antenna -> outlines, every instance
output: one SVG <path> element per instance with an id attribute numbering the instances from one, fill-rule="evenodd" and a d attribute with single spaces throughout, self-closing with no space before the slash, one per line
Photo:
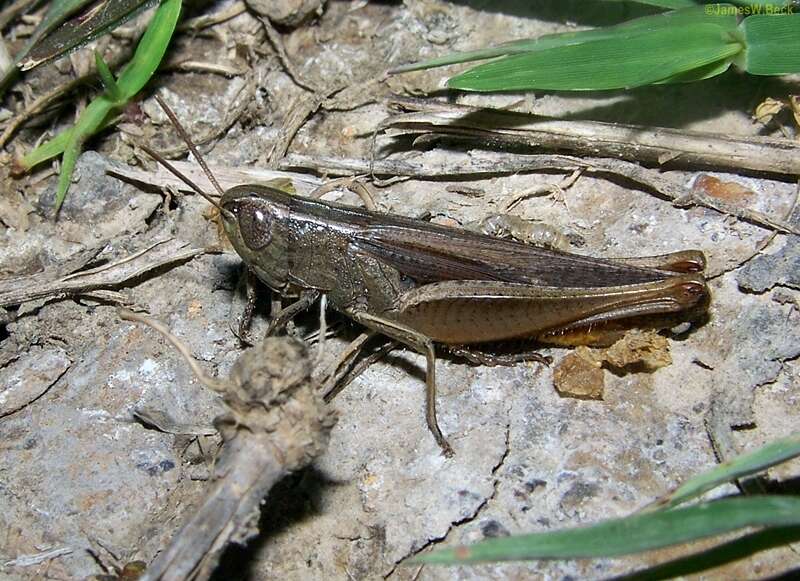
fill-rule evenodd
<path id="1" fill-rule="evenodd" d="M 153 95 L 181 137 L 197 160 L 204 172 L 221 197 L 225 193 L 216 179 L 208 167 L 204 159 L 197 149 L 190 137 L 179 121 L 176 115 L 162 98 L 157 94 Z"/>
<path id="2" fill-rule="evenodd" d="M 218 209 L 221 213 L 230 213 L 221 207 L 220 204 L 204 191 L 194 182 L 171 164 L 159 154 L 149 147 L 143 144 L 136 144 L 151 157 L 188 186 L 212 205 Z"/>
<path id="3" fill-rule="evenodd" d="M 207 165 L 186 131 L 180 123 L 175 114 L 162 98 L 155 93 L 154 97 L 162 108 L 172 124 L 197 160 L 209 180 L 221 197 L 225 193 Z M 221 212 L 224 215 L 232 216 L 231 212 L 225 209 L 215 200 L 194 182 L 176 168 L 163 157 L 148 146 L 143 144 L 137 145 L 157 162 L 174 175 Z"/>

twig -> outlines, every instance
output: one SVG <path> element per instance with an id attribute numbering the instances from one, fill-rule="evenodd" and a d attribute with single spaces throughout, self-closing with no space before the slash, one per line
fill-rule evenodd
<path id="1" fill-rule="evenodd" d="M 312 93 L 318 93 L 322 90 L 313 84 L 305 80 L 290 60 L 284 46 L 282 38 L 280 34 L 266 17 L 261 17 L 260 20 L 270 43 L 275 51 L 281 64 L 288 75 L 296 85 Z"/>
<path id="2" fill-rule="evenodd" d="M 26 567 L 40 564 L 43 562 L 73 553 L 73 549 L 68 547 L 63 547 L 61 548 L 52 549 L 31 555 L 22 555 L 12 560 L 7 561 L 2 564 L 6 567 Z"/>
<path id="3" fill-rule="evenodd" d="M 325 92 L 315 92 L 312 96 L 304 95 L 297 98 L 287 114 L 282 127 L 280 135 L 273 145 L 267 157 L 267 167 L 276 168 L 280 160 L 285 156 L 292 141 L 302 127 L 313 115 L 327 98 L 337 91 Z"/>
<path id="4" fill-rule="evenodd" d="M 117 291 L 101 289 L 91 291 L 85 291 L 81 293 L 81 298 L 106 303 L 121 305 L 129 304 L 132 301 L 125 295 Z"/>
<path id="5" fill-rule="evenodd" d="M 503 211 L 508 212 L 525 199 L 544 194 L 551 194 L 562 193 L 567 189 L 571 187 L 576 182 L 583 172 L 583 169 L 575 169 L 572 173 L 557 184 L 540 185 L 515 194 L 509 197 L 505 203 Z"/>
<path id="6" fill-rule="evenodd" d="M 244 2 L 240 0 L 228 6 L 217 12 L 211 14 L 199 16 L 184 22 L 178 26 L 178 30 L 183 31 L 198 31 L 229 20 L 245 12 L 247 8 Z"/>
<path id="7" fill-rule="evenodd" d="M 182 61 L 170 64 L 162 68 L 162 71 L 170 71 L 208 73 L 215 74 L 227 77 L 234 77 L 246 74 L 247 70 L 224 64 L 210 62 L 189 60 Z"/>
<path id="8" fill-rule="evenodd" d="M 163 335 L 183 357 L 200 383 L 215 391 L 224 392 L 228 385 L 227 381 L 220 381 L 209 376 L 205 373 L 191 354 L 188 348 L 160 322 L 129 310 L 120 308 L 117 313 L 123 320 L 142 323 L 151 327 Z"/>
<path id="9" fill-rule="evenodd" d="M 352 191 L 358 195 L 364 205 L 368 210 L 377 211 L 377 205 L 372 194 L 363 183 L 359 180 L 359 176 L 352 177 L 343 177 L 326 182 L 309 194 L 309 197 L 316 198 L 320 198 L 330 192 L 338 189 L 344 187 Z"/>
<path id="10" fill-rule="evenodd" d="M 323 184 L 323 180 L 305 173 L 242 167 L 238 168 L 209 164 L 209 167 L 221 185 L 226 190 L 234 186 L 244 184 L 266 184 L 274 180 L 289 179 L 297 192 L 303 195 L 307 195 Z M 173 188 L 179 191 L 192 192 L 184 183 L 159 165 L 153 171 L 146 171 L 125 166 L 111 166 L 106 169 L 108 174 L 143 184 L 147 184 L 160 188 Z M 172 165 L 202 188 L 209 192 L 212 185 L 196 163 L 181 161 L 172 161 Z"/>
<path id="11" fill-rule="evenodd" d="M 144 255 L 164 243 L 168 242 L 170 240 L 161 240 L 141 250 L 119 260 L 108 264 L 101 265 L 95 268 L 73 273 L 61 278 L 62 282 L 68 281 L 78 277 L 82 277 L 108 271 L 131 262 Z"/>
<path id="12" fill-rule="evenodd" d="M 12 306 L 39 299 L 50 297 L 66 298 L 102 289 L 107 289 L 120 286 L 130 282 L 147 273 L 168 265 L 183 262 L 210 251 L 206 249 L 189 247 L 186 243 L 171 239 L 156 243 L 142 251 L 111 264 L 87 271 L 67 275 L 53 280 L 52 273 L 45 273 L 4 281 L 0 288 L 0 307 Z"/>
<path id="13" fill-rule="evenodd" d="M 487 108 L 481 108 L 417 99 L 394 97 L 388 104 L 411 112 L 392 115 L 380 124 L 379 129 L 390 130 L 391 134 L 436 135 L 540 149 L 571 151 L 581 155 L 617 158 L 659 165 L 670 161 L 681 166 L 724 168 L 737 171 L 746 170 L 791 175 L 800 175 L 800 142 L 757 136 L 739 136 L 692 131 L 576 120 L 564 120 Z"/>
<path id="14" fill-rule="evenodd" d="M 623 176 L 667 197 L 675 207 L 685 208 L 697 205 L 758 225 L 767 229 L 794 234 L 800 234 L 799 230 L 792 225 L 779 218 L 772 218 L 761 212 L 734 205 L 699 191 L 690 189 L 675 181 L 667 178 L 657 170 L 642 167 L 637 164 L 621 160 L 603 159 L 599 160 L 586 160 L 593 164 L 586 168 L 588 173 L 601 173 L 606 172 Z"/>
<path id="15" fill-rule="evenodd" d="M 683 208 L 695 204 L 751 222 L 767 229 L 800 235 L 797 228 L 781 219 L 772 218 L 758 211 L 738 207 L 701 193 L 695 193 L 682 184 L 654 169 L 646 168 L 624 160 L 601 158 L 580 158 L 563 155 L 529 155 L 507 154 L 482 158 L 471 156 L 467 159 L 451 164 L 439 162 L 426 163 L 416 160 L 393 160 L 343 159 L 297 155 L 293 154 L 282 160 L 278 167 L 286 170 L 302 168 L 328 175 L 348 175 L 372 172 L 377 175 L 407 176 L 422 179 L 463 178 L 484 175 L 504 175 L 549 170 L 569 172 L 581 169 L 590 174 L 610 174 L 624 177 L 668 199 L 677 207 Z"/>
<path id="16" fill-rule="evenodd" d="M 773 231 L 760 242 L 756 246 L 750 255 L 730 266 L 706 276 L 707 281 L 713 279 L 735 270 L 743 266 L 761 254 L 763 250 L 767 248 L 776 237 L 777 232 Z M 800 207 L 800 181 L 798 181 L 795 190 L 793 203 L 783 219 L 786 223 L 793 224 L 800 222 L 800 213 L 797 212 Z"/>
<path id="17" fill-rule="evenodd" d="M 334 419 L 310 377 L 310 361 L 302 341 L 285 338 L 268 338 L 242 355 L 235 364 L 224 389 L 224 401 L 230 412 L 215 421 L 223 438 L 223 445 L 214 470 L 216 482 L 203 503 L 144 574 L 141 581 L 200 579 L 209 579 L 225 548 L 232 542 L 243 543 L 258 534 L 260 508 L 264 498 L 273 485 L 289 473 L 300 469 L 312 461 L 325 447 Z M 158 330 L 176 346 L 181 342 L 156 322 L 141 316 L 137 319 Z"/>

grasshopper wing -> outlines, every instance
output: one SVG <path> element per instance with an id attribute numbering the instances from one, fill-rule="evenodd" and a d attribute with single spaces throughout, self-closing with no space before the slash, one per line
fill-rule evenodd
<path id="1" fill-rule="evenodd" d="M 359 249 L 389 264 L 407 276 L 421 283 L 437 282 L 451 280 L 482 280 L 515 283 L 548 287 L 599 288 L 663 281 L 675 275 L 661 270 L 551 250 L 514 241 L 409 220 L 407 224 L 370 224 L 359 230 L 354 237 L 354 244 Z"/>

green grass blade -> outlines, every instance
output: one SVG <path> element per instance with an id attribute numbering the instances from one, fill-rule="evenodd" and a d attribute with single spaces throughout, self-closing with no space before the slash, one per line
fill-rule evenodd
<path id="1" fill-rule="evenodd" d="M 736 479 L 757 473 L 791 459 L 800 456 L 800 432 L 772 442 L 756 450 L 739 456 L 689 480 L 678 488 L 671 494 L 654 504 L 650 508 L 670 508 L 699 496 L 716 487 Z"/>
<path id="2" fill-rule="evenodd" d="M 59 134 L 52 139 L 40 145 L 22 157 L 19 163 L 23 170 L 27 171 L 34 167 L 38 164 L 62 154 L 67 145 L 72 137 L 74 127 Z"/>
<path id="3" fill-rule="evenodd" d="M 796 73 L 800 72 L 800 13 L 768 16 L 764 15 L 752 16 L 743 20 L 740 26 L 747 46 L 744 56 L 742 68 L 752 75 L 779 75 Z"/>
<path id="4" fill-rule="evenodd" d="M 64 150 L 57 188 L 55 202 L 55 210 L 56 214 L 59 212 L 68 191 L 73 173 L 85 139 L 90 135 L 91 127 L 82 127 L 77 123 L 70 139 L 67 143 Z"/>
<path id="5" fill-rule="evenodd" d="M 442 550 L 415 558 L 412 563 L 457 564 L 487 561 L 608 557 L 630 554 L 688 542 L 734 531 L 748 527 L 783 527 L 800 525 L 800 497 L 786 496 L 756 496 L 750 497 L 729 498 L 672 510 L 641 513 L 626 518 L 611 520 L 588 527 L 486 540 L 471 546 Z"/>
<path id="6" fill-rule="evenodd" d="M 389 70 L 388 74 L 396 74 L 462 63 L 488 59 L 500 56 L 523 53 L 536 48 L 536 43 L 541 43 L 541 46 L 546 46 L 549 34 L 535 39 L 527 39 L 505 43 L 487 48 L 448 54 L 437 58 L 395 67 Z"/>
<path id="7" fill-rule="evenodd" d="M 125 99 L 129 100 L 139 92 L 149 80 L 158 68 L 165 54 L 179 18 L 182 4 L 181 0 L 164 0 L 141 39 L 133 57 L 123 70 L 118 79 L 118 85 Z"/>
<path id="8" fill-rule="evenodd" d="M 123 101 L 123 96 L 121 90 L 118 86 L 112 72 L 100 53 L 94 50 L 95 64 L 97 70 L 105 89 L 106 93 L 112 101 Z"/>
<path id="9" fill-rule="evenodd" d="M 734 31 L 738 23 L 736 16 L 732 12 L 720 14 L 710 13 L 702 6 L 695 6 L 690 8 L 636 18 L 614 26 L 575 32 L 551 34 L 532 39 L 524 39 L 478 50 L 452 54 L 418 63 L 414 63 L 391 69 L 389 73 L 399 73 L 492 58 L 500 56 L 519 54 L 565 46 L 569 46 L 594 41 L 624 38 L 646 32 L 658 31 L 667 28 L 679 28 L 687 25 L 704 24 L 714 24 L 728 30 Z M 719 6 L 731 6 L 726 4 Z"/>
<path id="10" fill-rule="evenodd" d="M 83 143 L 90 137 L 109 124 L 114 111 L 121 107 L 141 90 L 157 69 L 165 53 L 179 18 L 182 4 L 181 0 L 165 0 L 156 11 L 131 60 L 122 72 L 116 82 L 117 94 L 112 96 L 106 93 L 93 100 L 82 113 L 74 127 L 27 154 L 21 161 L 23 168 L 28 169 L 63 152 L 64 157 L 56 195 L 56 213 L 60 209 L 69 187 L 72 172 Z"/>
<path id="11" fill-rule="evenodd" d="M 783 546 L 800 541 L 800 527 L 776 527 L 758 531 L 721 544 L 712 548 L 689 555 L 680 557 L 651 567 L 615 578 L 615 581 L 657 581 L 688 576 L 749 557 L 759 552 Z"/>
<path id="12" fill-rule="evenodd" d="M 655 84 L 680 83 L 692 82 L 707 79 L 723 73 L 731 66 L 731 58 L 726 58 L 721 61 L 702 66 L 664 79 L 656 82 Z"/>
<path id="13" fill-rule="evenodd" d="M 730 32 L 716 25 L 702 23 L 667 28 L 569 46 L 564 46 L 537 52 L 506 57 L 471 69 L 449 80 L 448 87 L 474 91 L 527 90 L 539 89 L 550 90 L 594 90 L 628 88 L 656 82 L 733 57 L 742 51 L 742 45 L 734 39 Z"/>

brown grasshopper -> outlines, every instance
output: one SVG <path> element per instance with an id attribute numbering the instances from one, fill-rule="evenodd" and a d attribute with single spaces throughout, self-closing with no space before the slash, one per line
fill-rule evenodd
<path id="1" fill-rule="evenodd" d="M 703 276 L 706 261 L 702 252 L 692 250 L 645 258 L 606 259 L 577 255 L 389 214 L 299 197 L 264 185 L 240 185 L 223 192 L 169 108 L 159 100 L 222 197 L 218 203 L 148 148 L 144 149 L 219 209 L 226 234 L 248 268 L 269 288 L 283 296 L 300 296 L 299 305 L 306 306 L 324 294 L 330 306 L 366 327 L 390 337 L 427 357 L 426 422 L 446 456 L 453 453 L 436 420 L 435 344 L 460 346 L 524 338 L 546 343 L 575 344 L 594 339 L 593 331 L 642 324 L 664 327 L 674 323 L 676 316 L 687 318 L 706 310 L 710 294 Z"/>

